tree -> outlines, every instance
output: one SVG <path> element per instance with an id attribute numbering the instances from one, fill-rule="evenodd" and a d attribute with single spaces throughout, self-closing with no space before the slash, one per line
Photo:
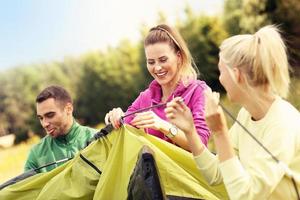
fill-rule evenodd
<path id="1" fill-rule="evenodd" d="M 104 115 L 111 109 L 115 107 L 127 108 L 132 100 L 136 98 L 140 90 L 142 78 L 141 68 L 138 66 L 139 52 L 137 48 L 128 41 L 122 41 L 118 47 L 114 49 L 112 48 L 108 48 L 107 52 L 93 53 L 88 54 L 84 59 L 83 64 L 84 73 L 81 79 L 81 83 L 78 87 L 77 93 L 79 94 L 76 104 L 77 108 L 76 115 L 85 123 L 92 125 L 95 125 L 104 119 Z"/>
<path id="2" fill-rule="evenodd" d="M 234 35 L 239 34 L 242 32 L 240 24 L 241 24 L 241 17 L 243 12 L 242 9 L 243 0 L 225 0 L 224 7 L 224 13 L 223 18 L 225 30 L 230 34 L 228 35 Z"/>
<path id="3" fill-rule="evenodd" d="M 225 27 L 227 27 L 228 32 L 232 35 L 243 33 L 253 33 L 255 32 L 264 25 L 273 24 L 279 25 L 283 32 L 284 37 L 287 43 L 290 56 L 290 62 L 294 68 L 299 72 L 300 60 L 300 22 L 299 17 L 300 7 L 299 0 L 232 0 L 228 0 L 225 2 L 224 13 L 224 19 Z M 232 21 L 229 19 L 235 19 Z"/>
<path id="4" fill-rule="evenodd" d="M 37 87 L 39 80 L 39 76 L 33 68 L 27 67 L 22 68 L 17 68 L 2 74 L 1 94 L 0 111 L 2 116 L 1 121 L 7 133 L 12 133 L 16 135 L 16 142 L 22 141 L 27 138 L 27 133 L 30 129 L 30 125 L 28 121 L 33 114 L 32 106 L 34 97 L 33 96 L 33 92 Z"/>
<path id="5" fill-rule="evenodd" d="M 227 33 L 224 29 L 220 20 L 218 17 L 200 16 L 196 16 L 188 7 L 186 10 L 187 19 L 180 23 L 178 23 L 179 30 L 182 35 L 187 43 L 190 50 L 193 56 L 197 66 L 200 72 L 200 78 L 206 81 L 207 84 L 214 90 L 221 90 L 222 88 L 218 80 L 218 62 L 219 46 L 223 40 L 227 37 Z"/>
<path id="6" fill-rule="evenodd" d="M 300 22 L 299 18 L 300 8 L 299 0 L 268 0 L 267 3 L 266 12 L 268 13 L 268 17 L 271 19 L 272 23 L 279 24 L 282 29 L 283 29 L 283 33 L 286 39 L 286 41 L 289 47 L 288 49 L 291 56 L 290 58 L 290 62 L 296 71 L 299 76 L 300 74 Z"/>

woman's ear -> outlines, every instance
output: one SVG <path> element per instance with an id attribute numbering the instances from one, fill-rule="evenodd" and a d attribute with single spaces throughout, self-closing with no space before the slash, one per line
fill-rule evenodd
<path id="1" fill-rule="evenodd" d="M 180 52 L 181 51 L 177 51 L 176 55 L 177 57 L 177 64 L 182 64 L 182 56 Z"/>
<path id="2" fill-rule="evenodd" d="M 243 83 L 244 82 L 244 78 L 243 74 L 239 68 L 234 67 L 233 69 L 234 75 L 236 79 L 237 83 Z"/>

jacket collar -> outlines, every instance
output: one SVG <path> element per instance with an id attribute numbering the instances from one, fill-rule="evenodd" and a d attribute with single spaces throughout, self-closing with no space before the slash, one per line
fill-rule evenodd
<path id="1" fill-rule="evenodd" d="M 162 96 L 162 89 L 160 84 L 155 80 L 154 80 L 150 83 L 149 87 L 149 91 L 150 89 L 152 103 L 154 103 L 156 104 L 161 102 Z M 188 86 L 194 82 L 192 81 L 189 85 L 185 86 L 184 85 L 181 81 L 176 88 L 172 93 L 170 98 L 177 97 L 177 96 L 181 96 L 186 90 Z"/>
<path id="2" fill-rule="evenodd" d="M 80 126 L 79 125 L 75 120 L 76 119 L 73 119 L 73 123 L 69 131 L 64 135 L 60 136 L 56 138 L 57 141 L 65 143 L 68 142 L 72 141 L 72 139 L 76 137 L 77 133 L 76 129 Z"/>

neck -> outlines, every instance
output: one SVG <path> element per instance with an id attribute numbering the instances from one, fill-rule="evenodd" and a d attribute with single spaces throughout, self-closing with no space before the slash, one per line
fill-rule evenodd
<path id="1" fill-rule="evenodd" d="M 74 121 L 73 118 L 69 118 L 71 119 L 68 119 L 68 123 L 66 124 L 64 134 L 62 135 L 67 135 L 69 132 L 72 126 Z"/>
<path id="2" fill-rule="evenodd" d="M 254 92 L 248 92 L 242 105 L 251 115 L 254 121 L 255 120 L 259 120 L 263 118 L 267 113 L 268 111 L 275 99 L 275 95 L 268 89 L 267 88 L 267 92 L 265 88 L 256 88 Z"/>
<path id="3" fill-rule="evenodd" d="M 177 81 L 175 82 L 171 83 L 173 84 L 163 85 L 161 86 L 162 90 L 162 102 L 166 102 L 169 96 L 173 93 L 177 86 Z"/>

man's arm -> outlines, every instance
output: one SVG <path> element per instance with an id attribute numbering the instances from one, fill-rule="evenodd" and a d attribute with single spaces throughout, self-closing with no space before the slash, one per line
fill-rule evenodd
<path id="1" fill-rule="evenodd" d="M 34 148 L 32 148 L 29 153 L 28 157 L 25 163 L 24 170 L 25 172 L 29 170 L 37 168 L 38 166 L 36 157 L 34 153 Z"/>

